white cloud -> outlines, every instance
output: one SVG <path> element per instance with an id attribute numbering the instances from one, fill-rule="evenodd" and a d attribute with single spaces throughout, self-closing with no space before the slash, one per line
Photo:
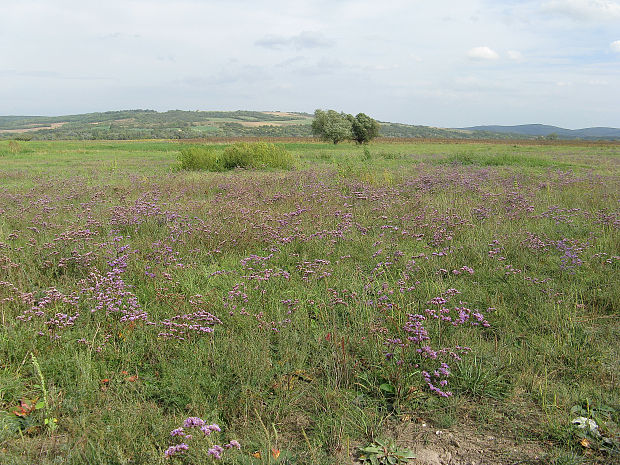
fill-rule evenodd
<path id="1" fill-rule="evenodd" d="M 521 60 L 523 57 L 522 53 L 519 51 L 510 50 L 510 51 L 506 52 L 508 53 L 508 57 L 512 60 Z"/>
<path id="2" fill-rule="evenodd" d="M 542 7 L 544 11 L 554 14 L 567 17 L 577 21 L 585 21 L 583 20 L 593 21 L 608 20 L 606 21 L 620 20 L 620 3 L 609 0 L 551 0 L 544 3 Z"/>
<path id="3" fill-rule="evenodd" d="M 620 40 L 613 41 L 610 45 L 611 50 L 615 52 L 620 53 Z"/>
<path id="4" fill-rule="evenodd" d="M 470 59 L 479 60 L 494 60 L 499 58 L 498 53 L 494 51 L 494 50 L 487 46 L 478 46 L 480 47 L 475 47 L 469 50 L 467 54 Z"/>
<path id="5" fill-rule="evenodd" d="M 262 47 L 273 49 L 281 49 L 291 47 L 298 50 L 311 48 L 328 47 L 332 46 L 333 42 L 326 39 L 321 33 L 306 31 L 304 31 L 297 35 L 292 36 L 268 35 L 256 41 L 255 44 Z"/>

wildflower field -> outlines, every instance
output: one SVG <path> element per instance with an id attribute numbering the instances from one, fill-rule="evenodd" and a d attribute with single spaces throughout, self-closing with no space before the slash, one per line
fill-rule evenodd
<path id="1" fill-rule="evenodd" d="M 185 144 L 163 141 L 115 142 L 0 142 L 0 464 L 278 464 L 351 464 L 359 457 L 358 448 L 390 439 L 420 455 L 409 463 L 556 463 L 618 463 L 618 425 L 620 421 L 620 145 L 555 145 L 412 143 L 375 143 L 366 147 L 295 142 L 280 145 L 293 155 L 293 169 L 237 169 L 225 172 L 182 171 L 176 158 Z M 421 447 L 448 435 L 452 438 L 451 459 L 426 457 Z M 224 144 L 213 144 L 212 151 L 224 151 Z"/>

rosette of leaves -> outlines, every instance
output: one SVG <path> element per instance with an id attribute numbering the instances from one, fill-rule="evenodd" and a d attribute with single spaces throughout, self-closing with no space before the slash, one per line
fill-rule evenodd
<path id="1" fill-rule="evenodd" d="M 571 408 L 571 414 L 579 416 L 571 421 L 576 436 L 582 446 L 589 449 L 597 450 L 610 456 L 616 457 L 620 457 L 620 439 L 619 430 L 617 425 L 618 411 L 612 407 L 604 406 L 592 406 L 587 400 L 584 405 L 576 405 Z"/>
<path id="2" fill-rule="evenodd" d="M 360 452 L 359 460 L 364 464 L 379 465 L 391 465 L 408 463 L 409 460 L 417 458 L 412 452 L 406 449 L 398 448 L 393 441 L 388 441 L 384 442 L 377 440 L 369 446 L 358 449 Z"/>

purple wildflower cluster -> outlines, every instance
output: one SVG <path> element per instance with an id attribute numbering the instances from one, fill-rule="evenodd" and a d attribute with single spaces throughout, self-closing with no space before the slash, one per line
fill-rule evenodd
<path id="1" fill-rule="evenodd" d="M 573 272 L 575 268 L 580 266 L 583 264 L 583 260 L 579 256 L 582 251 L 583 251 L 584 247 L 580 245 L 575 241 L 564 238 L 555 242 L 556 247 L 562 254 L 561 259 L 561 268 Z"/>
<path id="2" fill-rule="evenodd" d="M 104 245 L 115 247 L 107 252 L 114 256 L 106 261 L 110 271 L 101 274 L 96 268 L 92 270 L 87 277 L 79 281 L 80 290 L 67 295 L 55 288 L 50 288 L 37 297 L 34 293 L 19 293 L 16 287 L 12 290 L 19 295 L 19 300 L 29 306 L 16 319 L 34 324 L 35 320 L 43 322 L 43 326 L 35 324 L 39 336 L 47 335 L 53 339 L 59 339 L 64 331 L 78 323 L 80 318 L 79 307 L 86 307 L 91 314 L 102 315 L 107 319 L 107 328 L 98 344 L 83 338 L 76 339 L 78 343 L 85 345 L 97 352 L 102 351 L 114 333 L 118 332 L 117 324 L 134 326 L 139 323 L 145 326 L 159 328 L 158 336 L 165 339 L 185 340 L 193 335 L 208 334 L 214 332 L 214 326 L 222 324 L 221 320 L 205 309 L 207 305 L 199 294 L 188 298 L 182 297 L 182 301 L 187 302 L 193 311 L 179 314 L 157 321 L 152 321 L 132 290 L 133 286 L 126 283 L 124 276 L 130 264 L 130 259 L 136 252 L 131 250 L 129 245 L 118 245 L 128 237 L 113 236 L 110 242 Z M 67 308 L 73 308 L 73 313 L 68 312 Z M 65 310 L 60 313 L 59 308 Z"/>
<path id="3" fill-rule="evenodd" d="M 201 447 L 202 449 L 206 446 L 200 444 L 206 441 L 208 449 L 206 453 L 208 457 L 218 460 L 222 458 L 222 454 L 227 450 L 234 449 L 240 450 L 241 446 L 239 442 L 233 439 L 223 445 L 215 444 L 210 441 L 212 433 L 220 433 L 221 429 L 219 425 L 215 424 L 208 424 L 202 419 L 198 417 L 190 417 L 183 421 L 183 426 L 175 429 L 170 432 L 170 436 L 183 442 L 170 446 L 164 453 L 164 457 L 169 458 L 187 452 L 190 448 L 187 442 L 192 442 L 194 447 Z M 197 438 L 190 432 L 194 429 L 198 429 L 202 434 Z"/>
<path id="4" fill-rule="evenodd" d="M 440 364 L 432 370 L 422 369 L 421 373 L 430 391 L 442 397 L 450 397 L 452 393 L 443 389 L 447 386 L 450 373 L 449 366 L 446 361 L 460 361 L 462 355 L 470 351 L 469 347 L 441 347 L 441 333 L 445 330 L 442 324 L 456 327 L 465 325 L 470 326 L 490 327 L 489 323 L 480 311 L 470 309 L 465 302 L 459 301 L 458 305 L 448 305 L 450 300 L 455 296 L 462 293 L 456 289 L 450 288 L 427 302 L 428 306 L 423 313 L 407 313 L 407 320 L 404 326 L 393 328 L 397 335 L 392 335 L 386 327 L 382 332 L 384 336 L 385 356 L 386 360 L 395 362 L 399 367 L 407 364 L 415 370 Z M 428 326 L 433 324 L 433 333 L 437 336 L 432 336 Z"/>

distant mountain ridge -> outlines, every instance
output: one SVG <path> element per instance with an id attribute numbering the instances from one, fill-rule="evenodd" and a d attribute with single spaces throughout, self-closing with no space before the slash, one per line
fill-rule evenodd
<path id="1" fill-rule="evenodd" d="M 620 139 L 620 128 L 604 127 L 594 127 L 572 130 L 550 125 L 536 124 L 525 124 L 523 125 L 504 126 L 500 125 L 488 125 L 468 127 L 459 129 L 471 131 L 483 131 L 504 134 L 513 134 L 540 137 L 546 137 L 555 135 L 559 138 L 568 139 L 574 139 L 578 138 L 585 139 Z"/>

